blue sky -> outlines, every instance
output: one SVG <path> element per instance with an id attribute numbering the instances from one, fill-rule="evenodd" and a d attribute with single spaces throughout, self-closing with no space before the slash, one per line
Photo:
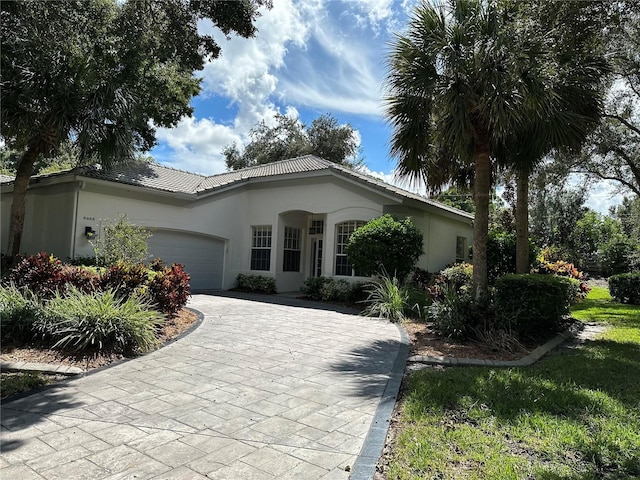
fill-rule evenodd
<path id="1" fill-rule="evenodd" d="M 223 148 L 234 142 L 240 145 L 246 143 L 249 130 L 260 121 L 272 122 L 276 113 L 297 116 L 306 125 L 323 113 L 330 113 L 341 123 L 349 123 L 358 133 L 367 171 L 392 182 L 395 163 L 388 156 L 389 129 L 383 117 L 383 83 L 386 71 L 385 60 L 393 34 L 404 27 L 416 0 L 274 0 L 272 10 L 265 10 L 257 21 L 258 33 L 253 39 L 226 38 L 208 24 L 202 23 L 200 29 L 213 34 L 222 47 L 222 56 L 207 64 L 197 75 L 202 77 L 202 93 L 193 100 L 194 115 L 184 119 L 173 129 L 158 129 L 158 146 L 150 152 L 157 161 L 180 169 L 206 174 L 225 172 Z M 611 187 L 604 185 L 592 190 L 588 205 L 605 214 L 609 204 L 619 202 L 618 198 L 611 198 Z"/>

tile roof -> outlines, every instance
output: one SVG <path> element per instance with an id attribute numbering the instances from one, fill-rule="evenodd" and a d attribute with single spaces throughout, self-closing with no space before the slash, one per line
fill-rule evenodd
<path id="1" fill-rule="evenodd" d="M 225 187 L 255 179 L 311 172 L 324 170 L 334 172 L 388 193 L 410 199 L 472 219 L 473 215 L 426 198 L 393 185 L 375 177 L 312 155 L 306 155 L 290 159 L 209 176 L 184 171 L 154 163 L 117 166 L 108 171 L 95 167 L 80 167 L 70 172 L 78 175 L 169 192 L 199 195 Z M 3 175 L 0 180 L 3 184 L 14 179 Z"/>

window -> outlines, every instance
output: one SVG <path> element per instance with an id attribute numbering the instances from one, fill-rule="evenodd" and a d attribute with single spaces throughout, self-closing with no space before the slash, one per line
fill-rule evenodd
<path id="1" fill-rule="evenodd" d="M 358 274 L 354 270 L 353 266 L 349 263 L 346 252 L 346 246 L 351 233 L 366 223 L 362 221 L 348 221 L 336 225 L 336 250 L 335 275 L 348 276 L 353 276 Z"/>
<path id="2" fill-rule="evenodd" d="M 300 272 L 300 267 L 301 247 L 300 249 L 301 229 L 285 226 L 284 233 L 284 246 L 283 267 L 283 271 L 290 272 Z"/>
<path id="3" fill-rule="evenodd" d="M 467 259 L 466 250 L 467 250 L 466 246 L 467 238 L 458 236 L 456 240 L 456 261 L 461 262 L 466 260 Z"/>
<path id="4" fill-rule="evenodd" d="M 252 231 L 251 270 L 270 270 L 271 245 L 272 233 L 272 226 L 256 226 L 251 229 Z"/>
<path id="5" fill-rule="evenodd" d="M 311 226 L 309 230 L 309 234 L 311 235 L 316 234 L 323 234 L 324 228 L 324 220 L 312 220 L 311 222 Z"/>

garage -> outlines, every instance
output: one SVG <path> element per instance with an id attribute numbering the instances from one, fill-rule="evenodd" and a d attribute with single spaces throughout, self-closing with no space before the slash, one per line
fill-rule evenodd
<path id="1" fill-rule="evenodd" d="M 186 272 L 191 275 L 191 291 L 214 290 L 222 289 L 225 242 L 219 239 L 203 235 L 187 232 L 164 230 L 155 230 L 148 242 L 149 252 L 152 258 L 160 258 L 168 265 L 175 263 L 183 264 Z"/>

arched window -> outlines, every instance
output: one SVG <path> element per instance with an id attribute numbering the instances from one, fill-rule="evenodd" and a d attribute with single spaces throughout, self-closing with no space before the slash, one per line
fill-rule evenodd
<path id="1" fill-rule="evenodd" d="M 346 245 L 351 234 L 358 228 L 363 226 L 366 222 L 362 221 L 350 220 L 336 225 L 335 265 L 335 276 L 355 276 L 357 273 L 349 262 L 346 253 Z"/>

